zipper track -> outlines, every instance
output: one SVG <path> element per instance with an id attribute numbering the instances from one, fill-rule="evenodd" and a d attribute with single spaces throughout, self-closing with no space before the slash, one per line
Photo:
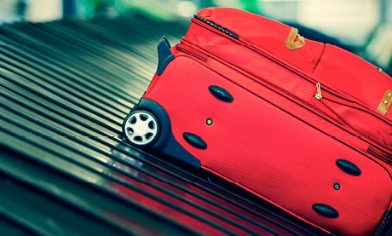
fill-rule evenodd
<path id="1" fill-rule="evenodd" d="M 278 59 L 277 58 L 261 49 L 255 47 L 255 46 L 251 45 L 247 42 L 236 35 L 238 37 L 227 37 L 231 39 L 235 38 L 237 43 L 259 54 L 284 67 L 294 73 L 302 77 L 311 83 L 316 84 L 317 82 L 316 80 L 306 74 L 299 71 L 294 67 Z M 360 109 L 378 118 L 388 124 L 392 126 L 392 122 L 391 122 L 379 114 L 372 111 L 366 106 L 354 100 L 351 100 L 343 96 L 333 89 L 328 87 L 327 85 L 323 84 L 323 89 L 329 93 L 343 100 L 357 105 L 357 109 Z M 197 21 L 191 21 L 215 33 L 214 29 L 218 30 L 226 34 L 227 35 L 232 36 L 216 27 L 223 28 L 218 25 L 199 16 L 195 15 L 195 19 L 202 23 L 198 23 Z M 211 26 L 213 29 L 210 29 L 207 25 Z"/>
<path id="2" fill-rule="evenodd" d="M 249 49 L 263 56 L 280 65 L 309 82 L 316 84 L 317 81 L 303 73 L 300 72 L 293 67 L 279 60 L 268 53 L 261 50 L 250 45 L 245 41 L 234 37 L 229 37 L 230 35 L 219 29 L 220 26 L 199 16 L 195 16 L 193 22 L 208 30 L 228 38 Z M 183 38 L 180 44 L 184 45 L 187 47 L 197 47 L 198 54 L 193 51 L 180 48 L 183 52 L 194 56 L 205 61 L 210 57 L 243 74 L 245 72 L 247 77 L 250 77 L 248 72 L 218 57 L 187 41 Z M 368 107 L 356 101 L 348 99 L 340 94 L 336 91 L 323 84 L 323 91 L 329 92 L 329 94 L 350 104 L 347 106 L 364 112 L 380 120 L 388 125 L 392 125 L 392 122 L 377 113 L 370 111 Z M 346 127 L 342 127 L 339 122 L 333 122 L 327 119 L 326 120 L 336 125 L 364 141 L 372 145 L 371 146 L 376 149 L 387 153 L 387 155 L 392 155 L 392 151 L 387 149 L 377 141 L 370 138 L 360 137 L 364 135 L 355 129 L 350 130 Z M 256 76 L 255 76 L 260 84 L 267 86 L 259 81 L 265 82 L 273 88 L 280 90 L 283 90 L 272 84 Z M 306 102 L 305 108 L 309 110 L 315 109 L 321 113 L 326 114 L 316 107 L 315 107 Z M 392 165 L 392 160 L 386 161 L 387 157 L 379 159 L 391 165 Z M 222 35 L 217 32 L 217 30 L 226 33 Z M 283 93 L 285 94 L 288 92 L 284 90 Z M 376 157 L 380 157 L 380 155 L 375 155 Z M 205 54 L 204 58 L 201 54 Z"/>
<path id="3" fill-rule="evenodd" d="M 390 155 L 388 158 L 388 154 L 384 155 L 377 150 L 374 150 L 374 147 L 372 146 L 370 147 L 369 148 L 367 152 L 372 155 L 379 159 L 379 160 L 383 161 L 388 164 L 392 166 L 392 162 Z"/>
<path id="4" fill-rule="evenodd" d="M 254 79 L 255 76 L 237 67 L 233 66 L 229 63 L 228 63 L 213 55 L 208 55 L 213 59 L 220 63 L 237 72 L 261 85 L 282 96 L 286 98 L 292 102 L 297 104 L 303 108 L 317 115 L 333 125 L 340 126 L 339 122 L 334 122 L 334 118 L 330 118 L 333 120 L 324 119 L 326 118 L 319 113 L 325 114 L 326 116 L 330 116 L 318 108 L 311 105 L 305 102 L 301 99 L 296 99 L 295 100 L 296 96 L 287 92 L 286 90 L 282 89 L 275 85 L 265 80 L 261 79 Z M 202 61 L 207 62 L 207 57 L 202 57 L 201 55 L 194 52 L 190 50 L 185 49 L 183 45 L 176 45 L 176 49 L 192 57 L 203 58 Z M 359 135 L 353 130 L 348 130 L 342 127 L 340 127 L 349 133 L 353 135 Z M 215 69 L 208 66 L 209 69 L 218 74 L 224 77 L 220 72 Z M 280 108 L 277 104 L 271 103 L 273 105 Z M 245 90 L 250 91 L 244 87 L 243 87 Z M 254 94 L 258 97 L 260 95 Z M 315 109 L 318 112 L 314 112 Z M 294 116 L 296 115 L 291 114 Z M 310 126 L 314 127 L 313 125 Z"/>
<path id="5" fill-rule="evenodd" d="M 183 46 L 190 47 L 186 44 L 176 45 L 177 50 L 189 55 L 189 56 L 194 57 L 200 59 L 204 62 L 206 62 L 208 57 L 209 57 L 237 72 L 252 80 L 261 85 L 271 90 L 280 95 L 297 104 L 307 110 L 312 111 L 321 117 L 326 118 L 320 115 L 320 113 L 325 114 L 325 116 L 330 116 L 318 108 L 311 105 L 305 102 L 301 99 L 296 99 L 295 100 L 296 96 L 277 86 L 263 79 L 259 78 L 255 79 L 256 76 L 221 59 L 207 52 L 201 52 L 207 54 L 205 58 L 199 54 L 185 48 Z M 335 125 L 339 126 L 339 122 L 334 122 L 335 118 L 330 118 L 333 120 L 326 120 Z M 355 131 L 353 129 L 350 133 L 354 135 Z M 216 73 L 220 74 L 220 73 L 214 70 Z M 314 112 L 315 109 L 318 112 Z"/>
<path id="6" fill-rule="evenodd" d="M 195 18 L 205 23 L 206 24 L 207 24 L 216 29 L 226 34 L 235 39 L 239 40 L 239 36 L 230 31 L 225 28 L 224 28 L 219 25 L 218 25 L 211 21 L 205 19 L 197 15 L 194 15 Z"/>
<path id="7" fill-rule="evenodd" d="M 225 61 L 218 57 L 203 50 L 195 49 L 193 47 L 194 45 L 188 42 L 183 39 L 183 40 L 180 44 L 176 45 L 176 50 L 198 59 L 205 63 L 210 58 L 220 63 L 250 79 L 263 86 L 286 98 L 292 102 L 297 104 L 303 108 L 315 114 L 321 118 L 334 125 L 346 132 L 359 139 L 369 144 L 369 148 L 366 152 L 374 157 L 378 160 L 385 162 L 387 164 L 392 165 L 392 160 L 389 159 L 388 155 L 392 155 L 391 151 L 387 150 L 380 144 L 378 142 L 368 138 L 362 137 L 363 135 L 349 125 L 345 124 L 346 126 L 315 106 L 314 106 L 309 103 L 297 98 L 295 95 L 289 93 L 285 90 L 277 86 L 244 70 Z M 309 124 L 313 127 L 323 132 L 323 131 L 313 125 Z M 386 153 L 386 155 L 382 155 L 379 153 Z M 339 141 L 345 143 L 342 139 Z M 360 151 L 361 149 L 354 148 Z M 257 79 L 253 78 L 257 77 Z"/>

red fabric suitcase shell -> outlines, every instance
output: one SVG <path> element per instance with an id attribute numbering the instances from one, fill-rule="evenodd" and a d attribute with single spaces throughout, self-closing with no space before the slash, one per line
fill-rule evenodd
<path id="1" fill-rule="evenodd" d="M 222 30 L 207 29 L 195 20 L 182 42 L 171 50 L 173 54 L 162 72 L 155 75 L 143 98 L 154 101 L 164 109 L 170 119 L 171 132 L 178 143 L 201 162 L 201 167 L 220 175 L 304 220 L 328 231 L 344 235 L 368 235 L 374 232 L 391 205 L 392 191 L 390 156 L 391 111 L 384 116 L 367 111 L 374 109 L 381 92 L 392 86 L 392 82 L 388 76 L 380 73 L 369 64 L 365 64 L 360 72 L 353 72 L 353 65 L 362 65 L 361 59 L 331 46 L 307 40 L 300 50 L 289 51 L 284 43 L 291 27 L 257 16 L 231 9 L 207 9 L 198 15 L 216 22 L 222 19 L 240 40 L 229 38 Z M 321 82 L 326 102 L 339 98 L 351 102 L 348 111 L 340 107 L 331 109 L 332 104 L 325 102 L 321 103 L 314 97 L 317 92 L 315 82 Z M 231 102 L 219 100 L 211 93 L 210 86 L 222 88 L 234 98 Z M 201 149 L 190 144 L 184 137 L 184 133 L 192 133 L 203 139 L 207 146 Z M 353 117 L 353 110 L 367 120 L 364 126 L 362 121 L 353 128 L 344 121 Z M 347 173 L 339 164 L 342 160 L 353 164 L 360 170 L 360 174 Z M 250 21 L 258 23 L 244 31 L 241 21 L 245 17 Z M 339 79 L 329 80 L 330 76 L 336 78 L 340 70 L 348 82 L 340 86 Z M 365 77 L 358 86 L 358 77 L 362 72 L 376 79 L 370 83 Z M 334 59 L 334 54 L 348 61 L 345 65 Z M 359 92 L 371 84 L 375 92 Z"/>
<path id="2" fill-rule="evenodd" d="M 231 181 L 250 190 L 265 199 L 310 222 L 334 232 L 346 235 L 369 235 L 376 228 L 390 204 L 392 193 L 391 177 L 385 168 L 362 153 L 352 149 L 293 116 L 237 84 L 243 79 L 236 74 L 236 81 L 229 81 L 230 73 L 226 72 L 227 78 L 213 72 L 184 55 L 177 55 L 174 61 L 170 63 L 163 74 L 154 78 L 154 86 L 149 88 L 144 97 L 158 102 L 170 116 L 173 134 L 182 146 L 201 161 L 202 167 L 227 178 Z M 209 85 L 220 86 L 230 91 L 235 100 L 231 103 L 225 103 L 214 98 L 208 90 Z M 347 160 L 356 164 L 361 170 L 361 176 L 350 176 L 336 166 L 337 159 Z M 339 217 L 331 219 L 318 215 L 311 207 L 317 203 L 329 205 L 339 212 Z M 185 131 L 200 135 L 208 146 L 206 150 L 197 149 L 185 141 L 182 135 Z M 206 119 L 212 119 L 212 125 L 206 125 Z M 335 184 L 341 185 L 339 190 L 334 189 Z M 253 93 L 258 88 L 253 84 Z M 294 105 L 287 102 L 286 106 Z"/>

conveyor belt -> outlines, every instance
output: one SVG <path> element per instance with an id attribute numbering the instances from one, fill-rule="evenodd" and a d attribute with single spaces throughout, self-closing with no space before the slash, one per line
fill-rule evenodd
<path id="1" fill-rule="evenodd" d="M 2 235 L 26 234 L 33 235 L 119 235 L 123 234 L 148 235 L 256 235 L 324 235 L 321 231 L 298 220 L 215 176 L 173 164 L 160 157 L 130 147 L 122 140 L 121 133 L 122 120 L 144 92 L 156 68 L 156 44 L 164 34 L 172 43 L 177 43 L 187 28 L 177 24 L 155 22 L 139 17 L 118 19 L 72 20 L 36 24 L 24 23 L 0 26 L 0 169 L 0 230 Z"/>

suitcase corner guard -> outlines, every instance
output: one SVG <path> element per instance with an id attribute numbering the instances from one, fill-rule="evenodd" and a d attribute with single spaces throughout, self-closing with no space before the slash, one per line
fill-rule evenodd
<path id="1" fill-rule="evenodd" d="M 187 151 L 177 142 L 172 133 L 170 119 L 163 107 L 153 100 L 142 98 L 137 105 L 135 105 L 125 119 L 122 128 L 124 137 L 128 143 L 134 146 L 145 149 L 149 148 L 165 155 L 172 157 L 193 167 L 200 168 L 200 161 L 193 156 Z"/>
<path id="2" fill-rule="evenodd" d="M 157 48 L 158 54 L 158 65 L 157 72 L 156 70 L 157 75 L 161 75 L 164 71 L 167 66 L 174 58 L 175 57 L 173 53 L 171 53 L 171 47 L 169 41 L 164 37 L 162 37 L 162 38 L 158 44 Z"/>

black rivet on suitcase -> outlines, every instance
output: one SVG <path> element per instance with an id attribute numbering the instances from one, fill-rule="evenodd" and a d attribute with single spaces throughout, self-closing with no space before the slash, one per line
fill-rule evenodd
<path id="1" fill-rule="evenodd" d="M 341 159 L 339 159 L 336 161 L 336 165 L 344 172 L 350 175 L 357 176 L 361 175 L 361 171 L 356 165 L 349 161 Z"/>
<path id="2" fill-rule="evenodd" d="M 186 132 L 184 133 L 183 134 L 183 138 L 192 146 L 199 149 L 205 150 L 207 147 L 207 145 L 202 138 L 196 135 L 191 133 Z"/>
<path id="3" fill-rule="evenodd" d="M 212 85 L 210 87 L 209 85 L 209 90 L 214 97 L 222 101 L 227 102 L 232 102 L 233 100 L 233 98 L 231 94 L 226 90 L 218 86 Z"/>
<path id="4" fill-rule="evenodd" d="M 313 204 L 312 207 L 315 212 L 324 217 L 329 218 L 337 218 L 339 215 L 338 211 L 337 211 L 329 205 L 323 204 L 317 203 L 319 204 Z"/>
<path id="5" fill-rule="evenodd" d="M 339 190 L 340 188 L 340 184 L 339 183 L 335 183 L 333 187 L 334 187 L 335 190 Z"/>

